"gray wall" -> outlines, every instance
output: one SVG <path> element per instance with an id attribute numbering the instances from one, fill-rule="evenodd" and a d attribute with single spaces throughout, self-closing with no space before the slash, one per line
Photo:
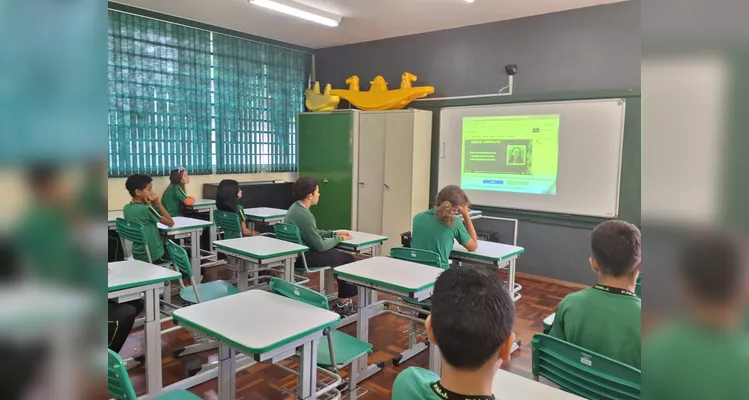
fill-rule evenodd
<path id="1" fill-rule="evenodd" d="M 377 75 L 382 75 L 393 89 L 399 87 L 401 73 L 408 71 L 418 76 L 417 85 L 431 85 L 435 87 L 435 96 L 453 96 L 492 93 L 506 84 L 505 64 L 517 64 L 519 69 L 515 79 L 515 94 L 551 93 L 640 87 L 640 0 L 632 0 L 624 2 L 519 19 L 316 50 L 316 79 L 322 83 L 331 83 L 334 88 L 346 88 L 345 81 L 351 74 L 360 76 L 362 90 L 368 90 L 370 80 Z"/>
<path id="2" fill-rule="evenodd" d="M 416 85 L 433 85 L 436 89 L 435 96 L 455 96 L 491 93 L 506 83 L 505 64 L 517 64 L 520 72 L 516 75 L 514 92 L 520 99 L 543 93 L 556 98 L 562 93 L 632 89 L 640 91 L 640 0 L 631 0 L 626 2 L 494 23 L 317 50 L 315 54 L 317 80 L 324 84 L 331 83 L 334 88 L 345 88 L 345 79 L 352 75 L 358 75 L 362 81 L 361 90 L 368 90 L 368 83 L 375 75 L 383 75 L 393 89 L 399 86 L 401 73 L 407 71 L 419 76 Z M 518 271 L 577 283 L 590 284 L 596 281 L 587 261 L 590 229 L 595 223 L 558 223 L 505 211 L 496 213 L 487 210 L 487 214 L 520 219 L 518 241 L 527 251 L 518 261 Z M 500 231 L 500 241 L 512 240 L 506 224 L 483 221 L 476 227 L 480 229 Z"/>

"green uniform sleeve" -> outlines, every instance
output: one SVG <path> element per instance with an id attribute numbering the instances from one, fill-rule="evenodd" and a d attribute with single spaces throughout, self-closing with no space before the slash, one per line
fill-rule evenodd
<path id="1" fill-rule="evenodd" d="M 552 326 L 550 330 L 549 335 L 566 341 L 564 330 L 564 321 L 565 307 L 564 300 L 562 300 L 557 308 Z"/>
<path id="2" fill-rule="evenodd" d="M 324 237 L 321 233 L 321 231 L 317 229 L 316 225 L 313 220 L 308 220 L 298 225 L 303 241 L 308 244 L 311 249 L 316 252 L 321 252 L 329 250 L 333 248 L 340 243 L 341 240 L 339 236 L 335 235 L 328 237 Z"/>
<path id="3" fill-rule="evenodd" d="M 181 187 L 177 187 L 175 191 L 175 196 L 180 202 L 184 202 L 189 196 L 187 196 L 187 195 Z"/>
<path id="4" fill-rule="evenodd" d="M 455 234 L 454 238 L 462 245 L 464 245 L 469 242 L 471 238 L 466 228 L 462 219 L 455 218 Z"/>
<path id="5" fill-rule="evenodd" d="M 152 205 L 148 205 L 149 211 L 148 216 L 149 214 L 150 221 L 151 219 L 154 223 L 158 223 L 161 220 L 162 216 L 159 212 L 159 211 L 155 209 Z"/>
<path id="6" fill-rule="evenodd" d="M 326 230 L 318 230 L 319 235 L 323 238 L 331 238 L 337 235 L 336 234 L 334 231 Z"/>

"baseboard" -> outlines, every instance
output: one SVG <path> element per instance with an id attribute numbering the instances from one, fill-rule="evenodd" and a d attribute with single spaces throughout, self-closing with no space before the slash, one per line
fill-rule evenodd
<path id="1" fill-rule="evenodd" d="M 547 277 L 518 272 L 516 272 L 516 279 L 518 278 L 531 280 L 539 282 L 553 284 L 570 288 L 580 290 L 590 287 L 587 285 L 585 285 L 556 279 Z"/>

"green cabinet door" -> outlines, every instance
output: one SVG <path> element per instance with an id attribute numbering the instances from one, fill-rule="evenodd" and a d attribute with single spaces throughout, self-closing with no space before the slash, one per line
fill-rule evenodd
<path id="1" fill-rule="evenodd" d="M 300 113 L 298 135 L 298 159 L 299 177 L 312 177 L 318 181 L 320 193 L 320 200 L 317 206 L 310 208 L 316 219 L 318 228 L 323 230 L 344 229 L 351 229 L 352 212 L 353 178 L 353 128 L 354 116 L 352 112 L 334 113 Z"/>

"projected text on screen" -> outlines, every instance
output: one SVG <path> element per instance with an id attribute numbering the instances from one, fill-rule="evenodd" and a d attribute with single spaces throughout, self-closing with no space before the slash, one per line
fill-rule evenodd
<path id="1" fill-rule="evenodd" d="M 560 115 L 529 115 L 525 116 L 481 117 L 463 117 L 461 165 L 461 185 L 462 189 L 535 194 L 556 194 L 556 185 L 558 168 L 559 131 Z"/>

